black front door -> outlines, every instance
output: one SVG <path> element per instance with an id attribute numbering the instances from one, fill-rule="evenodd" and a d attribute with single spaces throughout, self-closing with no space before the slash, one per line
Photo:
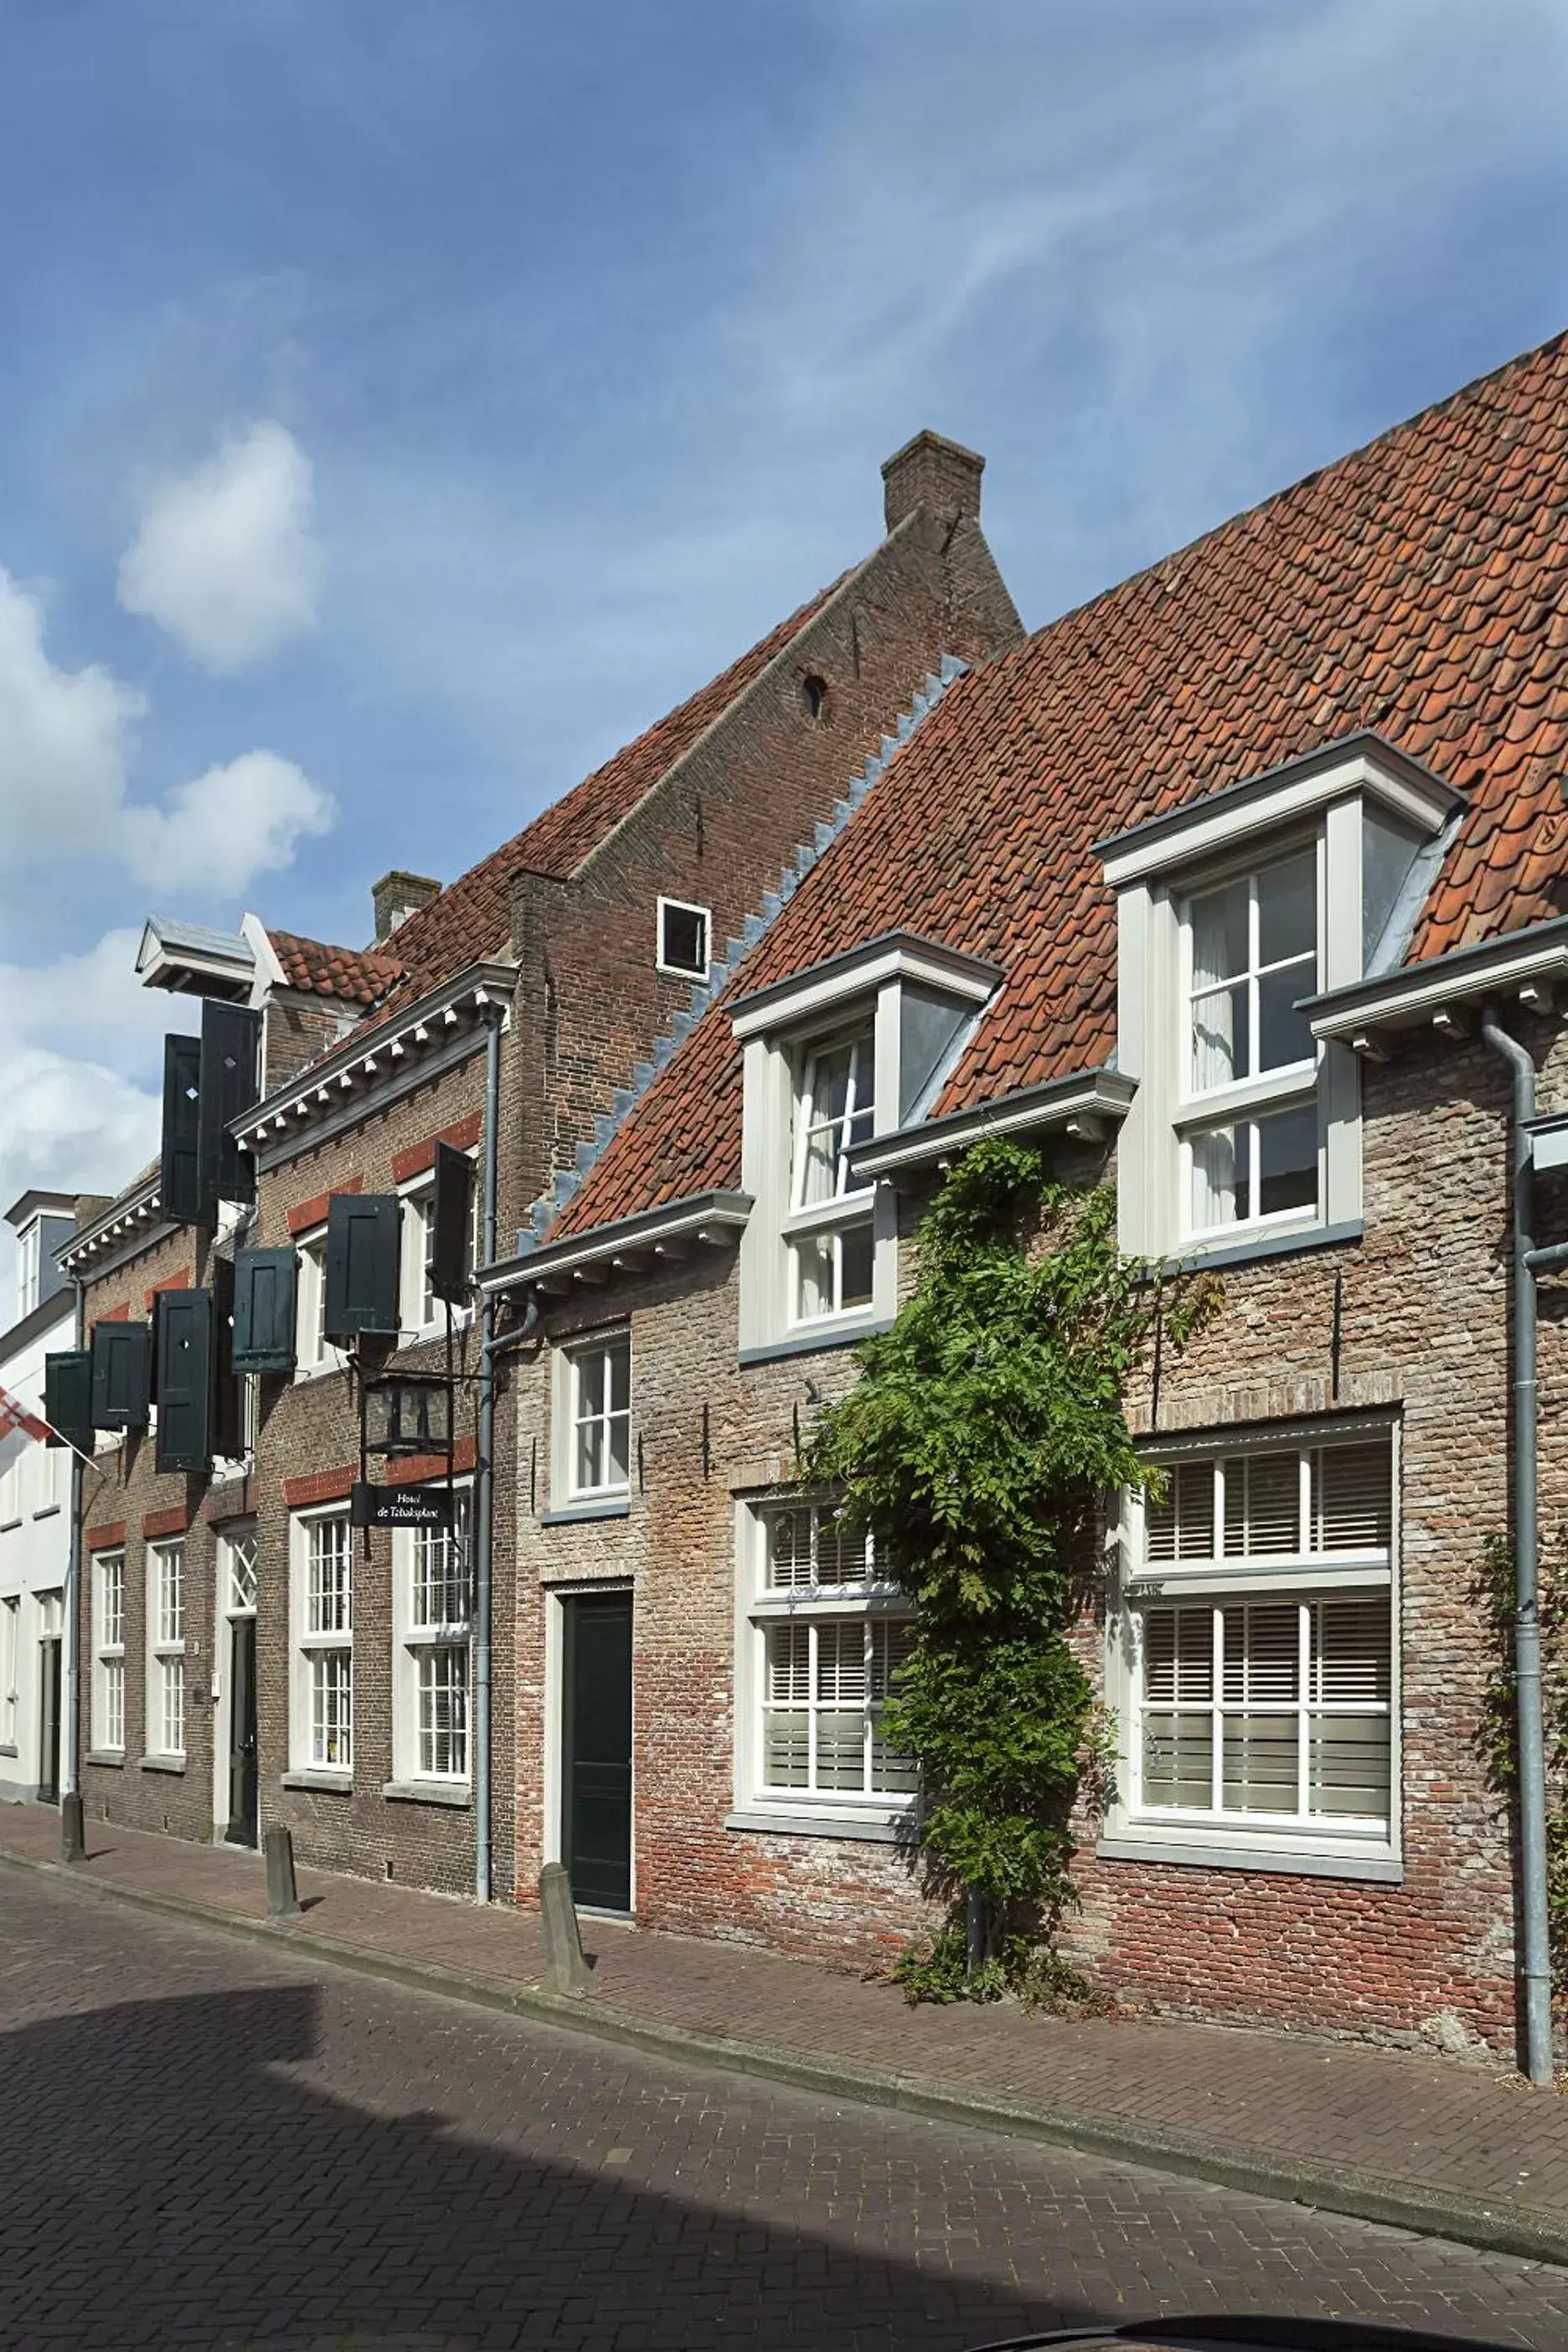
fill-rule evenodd
<path id="1" fill-rule="evenodd" d="M 40 1684 L 38 1788 L 39 1801 L 52 1804 L 58 1801 L 61 1684 L 61 1641 L 57 1635 L 40 1642 Z"/>
<path id="2" fill-rule="evenodd" d="M 255 1847 L 258 1837 L 258 1748 L 256 1665 L 256 1619 L 248 1615 L 230 1620 L 229 1818 L 225 1835 L 226 1841 Z"/>
<path id="3" fill-rule="evenodd" d="M 630 1910 L 632 1679 L 632 1601 L 629 1592 L 572 1597 L 564 1601 L 563 1761 L 563 1848 L 575 1902 L 608 1910 Z"/>

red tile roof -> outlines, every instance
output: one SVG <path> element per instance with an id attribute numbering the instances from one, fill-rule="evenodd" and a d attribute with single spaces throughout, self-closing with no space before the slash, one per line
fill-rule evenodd
<path id="1" fill-rule="evenodd" d="M 660 719 L 405 921 L 395 933 L 396 955 L 405 977 L 387 1001 L 386 1011 L 426 993 L 465 965 L 502 952 L 509 940 L 512 878 L 524 870 L 564 879 L 572 875 L 756 677 L 822 609 L 847 572 L 805 604 L 693 696 Z"/>
<path id="2" fill-rule="evenodd" d="M 398 954 L 384 949 L 360 950 L 331 945 L 268 927 L 268 937 L 289 987 L 367 1006 L 395 984 L 403 967 Z"/>
<path id="3" fill-rule="evenodd" d="M 1091 845 L 1111 833 L 1362 730 L 1374 730 L 1469 793 L 1470 808 L 1417 926 L 1411 956 L 1426 957 L 1568 909 L 1568 824 L 1561 788 L 1568 750 L 1568 338 L 1556 338 L 1065 616 L 951 688 L 743 964 L 743 988 L 752 991 L 890 929 L 908 928 L 1001 963 L 1007 980 L 937 1108 L 945 1111 L 1105 1061 L 1114 1046 L 1115 911 Z M 740 1178 L 741 1061 L 721 1002 L 635 1108 L 552 1230 L 558 1238 Z"/>

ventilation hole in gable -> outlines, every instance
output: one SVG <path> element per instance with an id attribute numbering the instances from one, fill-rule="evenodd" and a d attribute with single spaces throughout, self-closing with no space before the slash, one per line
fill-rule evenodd
<path id="1" fill-rule="evenodd" d="M 826 681 L 817 674 L 807 674 L 802 680 L 801 692 L 803 703 L 809 717 L 816 721 L 826 718 L 828 703 L 828 688 Z"/>

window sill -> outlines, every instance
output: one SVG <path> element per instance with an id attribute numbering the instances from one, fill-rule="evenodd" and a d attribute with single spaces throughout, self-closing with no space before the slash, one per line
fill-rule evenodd
<path id="1" fill-rule="evenodd" d="M 431 1804 L 441 1807 L 468 1810 L 471 1801 L 469 1786 L 466 1781 L 450 1783 L 435 1780 L 415 1780 L 411 1781 L 392 1781 L 383 1784 L 381 1793 L 384 1799 L 394 1801 Z"/>
<path id="2" fill-rule="evenodd" d="M 1195 1271 L 1245 1264 L 1249 1262 L 1361 1242 L 1364 1233 L 1363 1221 L 1357 1219 L 1331 1225 L 1315 1224 L 1277 1233 L 1257 1233 L 1252 1238 L 1236 1241 L 1194 1244 L 1173 1260 L 1177 1271 Z"/>
<path id="3" fill-rule="evenodd" d="M 630 1515 L 629 1495 L 624 1495 L 573 1503 L 558 1509 L 542 1511 L 538 1516 L 540 1526 L 554 1526 L 585 1521 L 626 1518 Z"/>
<path id="4" fill-rule="evenodd" d="M 726 1830 L 771 1834 L 816 1837 L 826 1840 L 879 1843 L 893 1844 L 906 1843 L 912 1832 L 913 1814 L 850 1817 L 827 1812 L 819 1817 L 794 1812 L 754 1808 L 731 1812 L 724 1821 Z"/>
<path id="5" fill-rule="evenodd" d="M 301 1769 L 286 1772 L 281 1777 L 281 1785 L 286 1789 L 316 1790 L 335 1793 L 353 1794 L 354 1785 L 353 1773 L 330 1770 Z"/>
<path id="6" fill-rule="evenodd" d="M 106 1769 L 123 1769 L 126 1759 L 123 1748 L 89 1748 L 82 1760 L 88 1765 Z M 0 1753 L 16 1753 L 15 1749 L 7 1751 L 0 1748 Z"/>
<path id="7" fill-rule="evenodd" d="M 186 1760 L 184 1756 L 145 1755 L 138 1759 L 139 1769 L 180 1776 L 186 1770 Z"/>
<path id="8" fill-rule="evenodd" d="M 785 1339 L 740 1349 L 738 1361 L 742 1369 L 782 1360 L 853 1345 L 892 1328 L 893 1318 L 868 1317 L 842 1324 L 833 1323 L 796 1332 Z"/>
<path id="9" fill-rule="evenodd" d="M 62 1507 L 58 1502 L 35 1508 L 32 1516 L 35 1521 L 58 1515 Z"/>
<path id="10" fill-rule="evenodd" d="M 1097 1858 L 1109 1861 L 1312 1876 L 1397 1885 L 1404 1885 L 1403 1863 L 1384 1853 L 1363 1855 L 1309 1853 L 1260 1844 L 1177 1843 L 1132 1833 L 1100 1839 L 1095 1847 Z"/>

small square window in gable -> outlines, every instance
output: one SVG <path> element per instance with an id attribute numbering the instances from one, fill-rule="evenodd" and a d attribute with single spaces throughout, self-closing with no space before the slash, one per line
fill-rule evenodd
<path id="1" fill-rule="evenodd" d="M 707 979 L 710 957 L 710 916 L 707 908 L 660 898 L 658 911 L 658 968 L 663 972 L 700 980 Z"/>

